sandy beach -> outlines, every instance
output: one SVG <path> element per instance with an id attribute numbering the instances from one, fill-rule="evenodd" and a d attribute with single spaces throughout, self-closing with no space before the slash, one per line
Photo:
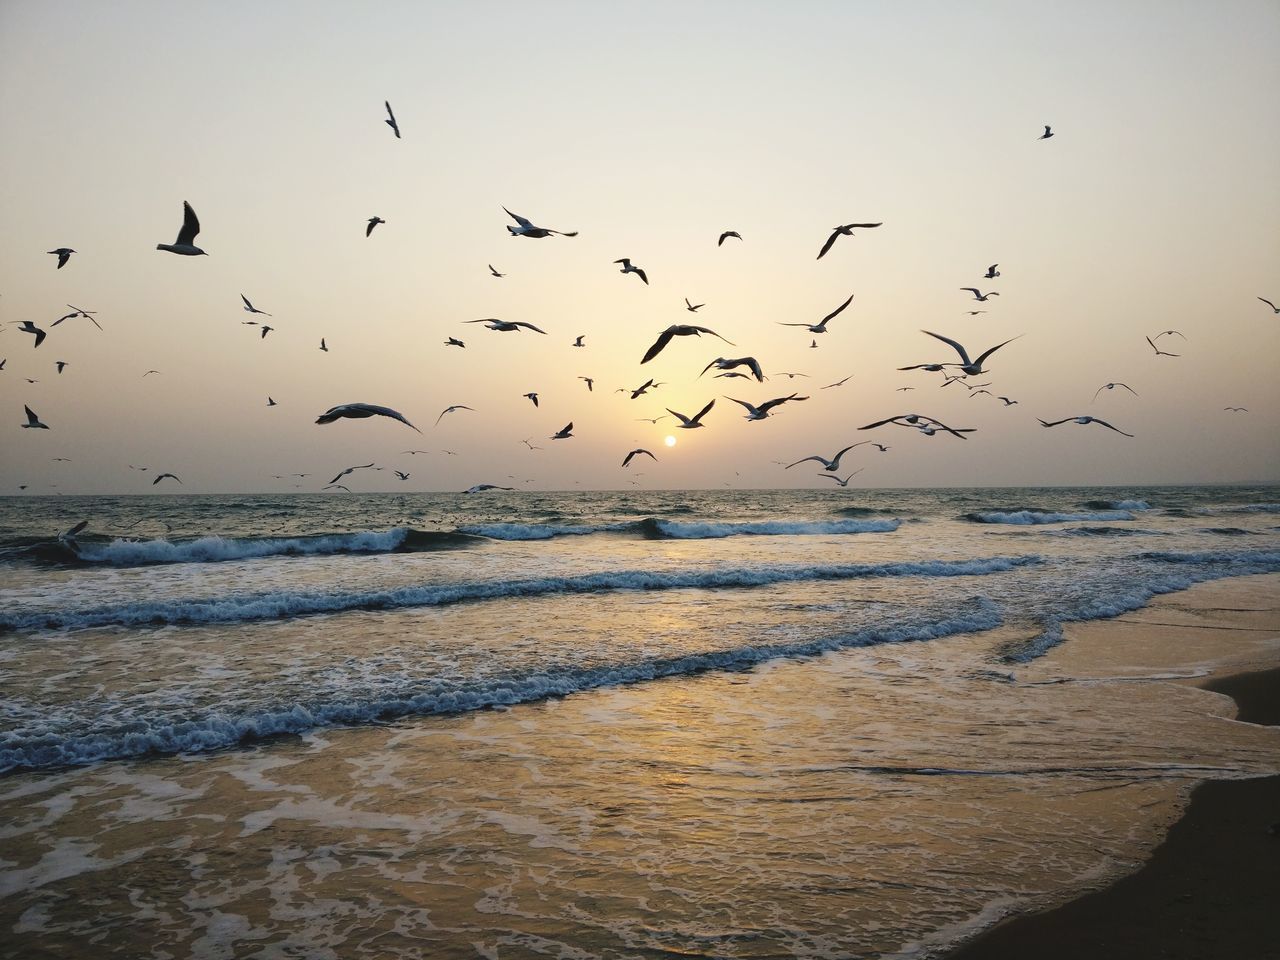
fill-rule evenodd
<path id="1" fill-rule="evenodd" d="M 1044 913 L 1018 917 L 1001 924 L 949 955 L 948 960 L 1000 960 L 1018 958 L 1161 958 L 1165 960 L 1211 960 L 1233 958 L 1264 960 L 1280 957 L 1280 923 L 1273 905 L 1280 886 L 1280 776 L 1255 779 L 1207 782 L 1195 788 L 1186 811 L 1141 870 L 1109 886 Z M 1211 584 L 1156 602 L 1144 612 L 1148 620 L 1156 620 L 1161 610 L 1191 611 L 1215 622 L 1203 630 L 1277 633 L 1280 629 L 1280 601 L 1274 576 Z M 1214 675 L 1198 685 L 1234 699 L 1238 721 L 1273 726 L 1280 724 L 1280 667 Z"/>

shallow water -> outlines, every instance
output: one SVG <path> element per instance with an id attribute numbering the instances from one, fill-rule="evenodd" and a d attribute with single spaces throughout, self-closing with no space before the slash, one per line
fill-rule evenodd
<path id="1" fill-rule="evenodd" d="M 768 491 L 629 494 L 82 498 L 0 501 L 0 715 L 1 921 L 16 937 L 3 956 L 70 956 L 86 951 L 125 956 L 917 956 L 995 911 L 1139 860 L 1191 781 L 1274 771 L 1277 751 L 1269 732 L 1216 719 L 1212 695 L 1159 682 L 1034 684 L 1060 650 L 1064 624 L 1119 615 L 1198 582 L 1280 570 L 1280 488 L 1179 488 L 1131 490 Z M 75 547 L 56 543 L 56 533 L 90 517 Z M 1101 650 L 1091 653 L 1106 676 L 1117 670 Z"/>

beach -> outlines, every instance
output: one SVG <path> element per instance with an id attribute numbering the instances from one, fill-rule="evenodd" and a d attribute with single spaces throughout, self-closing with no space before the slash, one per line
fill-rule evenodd
<path id="1" fill-rule="evenodd" d="M 1190 490 L 884 492 L 839 499 L 807 493 L 552 496 L 498 501 L 350 498 L 321 531 L 305 499 L 97 501 L 101 526 L 164 507 L 172 530 L 158 536 L 85 538 L 77 555 L 25 531 L 59 526 L 31 508 L 11 516 L 5 605 L 0 878 L 0 957 L 391 957 L 944 957 L 975 936 L 1005 937 L 1020 921 L 1158 869 L 1166 835 L 1198 820 L 1189 796 L 1218 796 L 1247 836 L 1251 796 L 1280 774 L 1275 728 L 1237 721 L 1229 691 L 1260 710 L 1261 671 L 1280 667 L 1280 557 L 1274 552 L 1274 491 Z M 1220 884 L 1205 865 L 1211 897 L 1189 890 L 1207 917 L 1182 943 L 1213 943 Z M 397 516 L 407 527 L 379 530 L 369 519 Z M 1243 929 L 1251 900 L 1229 897 Z"/>

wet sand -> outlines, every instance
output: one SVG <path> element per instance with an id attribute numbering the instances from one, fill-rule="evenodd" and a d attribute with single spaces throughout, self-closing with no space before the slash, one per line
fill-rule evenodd
<path id="1" fill-rule="evenodd" d="M 1195 788 L 1186 812 L 1140 870 L 1108 887 L 1044 913 L 1018 917 L 997 926 L 948 956 L 948 960 L 997 960 L 1032 957 L 1051 959 L 1160 958 L 1164 960 L 1273 960 L 1280 957 L 1280 916 L 1274 908 L 1280 886 L 1280 776 L 1260 779 L 1208 782 Z M 1213 677 L 1197 685 L 1234 698 L 1239 721 L 1280 726 L 1280 669 L 1273 668 Z M 1260 595 L 1256 607 L 1221 611 L 1202 605 L 1200 612 L 1230 614 L 1223 619 L 1238 621 L 1276 614 L 1265 608 L 1272 597 Z M 1199 589 L 1204 596 L 1222 584 Z"/>

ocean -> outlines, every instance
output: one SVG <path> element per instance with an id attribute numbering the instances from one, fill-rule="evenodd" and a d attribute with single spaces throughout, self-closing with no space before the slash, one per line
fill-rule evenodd
<path id="1" fill-rule="evenodd" d="M 766 490 L 0 498 L 0 957 L 928 957 L 993 918 L 1139 863 L 1195 781 L 1280 772 L 1273 738 L 1206 708 L 1216 695 L 1161 681 L 1204 673 L 1239 651 L 1206 648 L 1173 673 L 1159 644 L 1067 656 L 1064 627 L 1138 612 L 1153 598 L 1211 580 L 1280 572 L 1280 486 L 1047 489 Z"/>

